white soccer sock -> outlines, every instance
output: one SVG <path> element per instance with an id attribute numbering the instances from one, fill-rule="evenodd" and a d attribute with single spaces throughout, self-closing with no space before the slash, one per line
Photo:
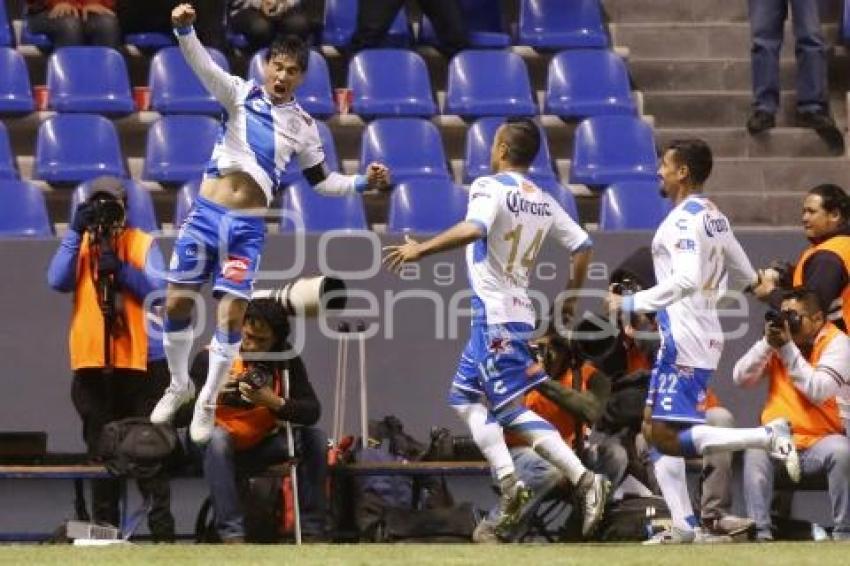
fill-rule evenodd
<path id="1" fill-rule="evenodd" d="M 164 332 L 163 337 L 163 347 L 166 355 L 167 363 L 171 377 L 171 385 L 172 389 L 183 392 L 188 389 L 190 377 L 189 372 L 189 359 L 194 337 L 193 329 L 191 327 L 181 330 Z"/>
<path id="2" fill-rule="evenodd" d="M 654 464 L 654 468 L 657 481 L 661 489 L 663 497 L 669 508 L 674 527 L 686 530 L 693 530 L 696 525 L 696 521 L 687 488 L 685 458 L 657 454 Z"/>
<path id="3" fill-rule="evenodd" d="M 550 423 L 529 409 L 523 408 L 510 423 L 511 430 L 521 434 L 538 454 L 561 471 L 573 485 L 577 485 L 584 474 L 587 470 L 573 451 Z"/>
<path id="4" fill-rule="evenodd" d="M 750 448 L 758 448 L 765 449 L 769 447 L 771 438 L 770 433 L 765 427 L 747 428 L 732 428 L 716 427 L 705 425 L 696 425 L 680 434 L 680 443 L 686 456 L 691 456 L 691 449 L 697 455 L 718 451 L 735 451 Z"/>
<path id="5" fill-rule="evenodd" d="M 221 342 L 216 334 L 212 339 L 209 350 L 209 363 L 206 381 L 197 399 L 198 404 L 214 404 L 223 385 L 227 382 L 234 359 L 240 350 L 241 340 L 233 343 Z"/>
<path id="6" fill-rule="evenodd" d="M 489 411 L 485 405 L 478 403 L 451 406 L 467 425 L 476 444 L 487 460 L 497 480 L 501 480 L 506 476 L 515 473 L 513 461 L 508 448 L 505 442 L 501 426 L 492 419 L 488 421 Z"/>

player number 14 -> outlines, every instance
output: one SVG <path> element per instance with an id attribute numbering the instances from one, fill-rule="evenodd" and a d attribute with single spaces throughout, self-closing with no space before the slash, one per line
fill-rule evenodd
<path id="1" fill-rule="evenodd" d="M 505 241 L 511 241 L 511 247 L 507 264 L 505 268 L 508 273 L 512 273 L 518 252 L 519 245 L 522 235 L 523 225 L 519 224 L 512 230 L 506 233 L 504 237 Z M 521 265 L 527 269 L 531 269 L 542 244 L 543 234 L 543 229 L 538 229 L 531 243 L 523 254 L 520 261 Z"/>

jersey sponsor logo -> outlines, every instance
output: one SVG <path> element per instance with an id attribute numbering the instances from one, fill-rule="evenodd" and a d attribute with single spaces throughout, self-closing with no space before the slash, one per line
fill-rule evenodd
<path id="1" fill-rule="evenodd" d="M 548 217 L 553 216 L 548 202 L 538 202 L 530 201 L 522 197 L 518 191 L 509 191 L 506 196 L 506 206 L 510 212 L 517 216 L 522 213 L 537 216 Z"/>
<path id="2" fill-rule="evenodd" d="M 695 241 L 691 239 L 683 239 L 678 240 L 675 245 L 676 249 L 682 251 L 688 251 L 692 252 L 695 251 L 696 247 Z"/>
<path id="3" fill-rule="evenodd" d="M 250 265 L 250 259 L 236 256 L 229 256 L 222 266 L 222 274 L 224 278 L 237 283 L 242 283 L 247 276 Z"/>
<path id="4" fill-rule="evenodd" d="M 491 195 L 485 192 L 475 192 L 471 194 L 470 200 L 473 200 L 480 197 L 483 198 L 491 198 Z"/>
<path id="5" fill-rule="evenodd" d="M 675 224 L 678 229 L 683 231 L 688 229 L 688 223 L 687 219 L 683 218 L 679 218 L 675 223 Z"/>
<path id="6" fill-rule="evenodd" d="M 535 186 L 531 183 L 527 181 L 522 181 L 521 185 L 520 186 L 523 192 L 529 193 L 533 193 L 537 190 Z"/>
<path id="7" fill-rule="evenodd" d="M 518 307 L 533 311 L 533 304 L 529 301 L 515 297 L 511 299 L 514 307 Z"/>
<path id="8" fill-rule="evenodd" d="M 297 135 L 301 128 L 301 124 L 297 117 L 293 116 L 294 117 L 289 118 L 286 124 L 286 129 L 289 133 L 293 135 Z"/>
<path id="9" fill-rule="evenodd" d="M 728 221 L 724 218 L 714 218 L 706 214 L 703 219 L 704 228 L 708 237 L 712 237 L 716 234 L 720 234 L 729 230 Z"/>

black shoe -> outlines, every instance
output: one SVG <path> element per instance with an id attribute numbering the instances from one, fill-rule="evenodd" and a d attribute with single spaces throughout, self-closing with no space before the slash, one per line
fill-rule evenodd
<path id="1" fill-rule="evenodd" d="M 844 153 L 845 144 L 843 134 L 837 127 L 832 117 L 826 111 L 808 112 L 798 112 L 795 117 L 796 125 L 800 127 L 814 129 L 818 135 L 828 146 L 833 154 L 840 155 Z"/>
<path id="2" fill-rule="evenodd" d="M 749 133 L 755 135 L 774 127 L 775 127 L 775 116 L 767 111 L 761 110 L 755 110 L 749 118 L 747 122 L 747 129 Z"/>

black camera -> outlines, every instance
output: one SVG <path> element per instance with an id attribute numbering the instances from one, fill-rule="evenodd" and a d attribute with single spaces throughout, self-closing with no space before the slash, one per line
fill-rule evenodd
<path id="1" fill-rule="evenodd" d="M 764 315 L 765 322 L 771 326 L 782 327 L 784 322 L 788 322 L 788 327 L 791 333 L 795 334 L 800 331 L 802 321 L 800 316 L 796 311 L 788 310 L 778 311 L 770 308 Z"/>
<path id="2" fill-rule="evenodd" d="M 272 369 L 262 364 L 252 364 L 246 368 L 244 372 L 238 376 L 236 380 L 229 381 L 223 389 L 219 397 L 219 403 L 233 407 L 241 407 L 245 408 L 255 406 L 243 398 L 238 386 L 242 383 L 248 383 L 252 389 L 259 389 L 266 386 L 271 386 L 274 378 L 274 373 Z"/>
<path id="3" fill-rule="evenodd" d="M 93 232 L 107 233 L 123 224 L 125 214 L 123 205 L 117 199 L 111 198 L 95 198 L 90 202 L 91 220 L 88 228 Z"/>
<path id="4" fill-rule="evenodd" d="M 632 295 L 641 290 L 640 285 L 633 279 L 629 277 L 625 277 L 620 281 L 612 283 L 611 288 L 612 293 L 624 296 Z"/>

